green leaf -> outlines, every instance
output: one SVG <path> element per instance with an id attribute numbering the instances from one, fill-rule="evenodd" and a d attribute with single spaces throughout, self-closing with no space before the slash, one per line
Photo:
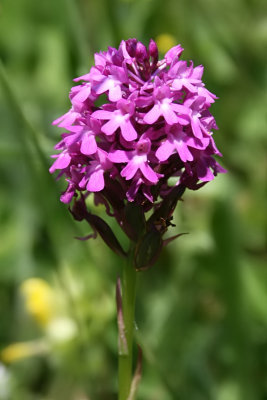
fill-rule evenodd
<path id="1" fill-rule="evenodd" d="M 121 256 L 125 257 L 126 255 L 125 251 L 122 248 L 118 240 L 112 230 L 109 226 L 104 220 L 97 216 L 93 214 L 89 213 L 88 212 L 85 218 L 92 227 L 94 229 L 97 231 L 104 241 L 114 252 L 120 256 Z"/>
<path id="2" fill-rule="evenodd" d="M 127 203 L 127 204 L 124 211 L 124 216 L 125 218 L 123 226 L 125 230 L 128 235 L 132 240 L 137 241 L 144 232 L 145 230 L 145 218 L 144 213 L 141 206 L 138 205 L 134 203 Z"/>
<path id="3" fill-rule="evenodd" d="M 160 232 L 154 229 L 146 233 L 140 240 L 136 247 L 134 261 L 136 270 L 140 270 L 145 269 L 152 265 L 156 260 L 159 255 L 163 245 L 162 236 Z"/>

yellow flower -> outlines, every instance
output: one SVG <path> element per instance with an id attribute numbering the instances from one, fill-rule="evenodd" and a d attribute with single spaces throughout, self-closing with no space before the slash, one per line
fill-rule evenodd
<path id="1" fill-rule="evenodd" d="M 42 279 L 38 278 L 31 278 L 24 281 L 21 286 L 20 289 L 25 299 L 25 307 L 29 314 L 33 316 L 36 321 L 43 326 L 45 326 L 50 322 L 53 317 L 54 311 L 54 295 L 53 290 L 47 282 Z"/>
<path id="2" fill-rule="evenodd" d="M 45 353 L 48 349 L 48 348 L 47 344 L 43 341 L 38 340 L 36 341 L 26 342 L 14 343 L 8 346 L 2 350 L 0 354 L 0 358 L 3 362 L 8 363 L 10 363 L 25 358 L 35 355 Z"/>
<path id="3" fill-rule="evenodd" d="M 177 42 L 176 38 L 172 35 L 167 33 L 165 33 L 158 35 L 156 38 L 156 42 L 160 53 L 166 53 L 170 48 L 175 46 L 177 43 Z"/>

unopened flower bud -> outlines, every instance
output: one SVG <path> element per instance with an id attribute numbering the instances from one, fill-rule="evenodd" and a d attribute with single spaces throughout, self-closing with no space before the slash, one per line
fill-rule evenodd
<path id="1" fill-rule="evenodd" d="M 136 59 L 138 62 L 142 62 L 148 59 L 148 54 L 146 46 L 140 42 L 138 42 L 136 46 Z"/>
<path id="2" fill-rule="evenodd" d="M 136 39 L 130 39 L 126 40 L 126 48 L 128 52 L 131 57 L 135 57 L 137 41 Z"/>
<path id="3" fill-rule="evenodd" d="M 152 60 L 152 64 L 154 65 L 157 64 L 158 60 L 158 48 L 156 42 L 152 39 L 151 38 L 149 45 L 149 54 Z"/>

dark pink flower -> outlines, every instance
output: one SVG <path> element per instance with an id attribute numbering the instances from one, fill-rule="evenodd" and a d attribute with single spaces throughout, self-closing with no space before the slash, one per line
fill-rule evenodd
<path id="1" fill-rule="evenodd" d="M 131 101 L 122 99 L 117 102 L 116 107 L 113 111 L 100 110 L 96 111 L 91 116 L 100 120 L 104 120 L 109 121 L 102 125 L 101 131 L 108 135 L 112 135 L 120 127 L 121 134 L 126 141 L 132 141 L 136 139 L 138 135 L 132 124 L 130 120 L 131 117 L 134 113 L 135 109 L 135 105 Z"/>
<path id="2" fill-rule="evenodd" d="M 150 162 L 148 158 L 150 154 L 151 150 L 151 142 L 149 138 L 145 138 L 143 134 L 138 142 L 134 142 L 134 150 L 115 150 L 109 153 L 109 159 L 114 163 L 119 163 L 126 164 L 122 169 L 120 175 L 128 181 L 135 177 L 137 172 L 139 172 L 139 179 L 141 178 L 143 182 L 147 182 L 147 181 L 151 184 L 157 184 L 160 175 L 155 172 L 150 166 Z"/>
<path id="3" fill-rule="evenodd" d="M 70 93 L 71 109 L 53 123 L 64 129 L 61 141 L 54 147 L 59 151 L 50 169 L 51 173 L 58 171 L 60 176 L 65 176 L 68 186 L 60 199 L 67 204 L 80 193 L 84 197 L 91 193 L 97 193 L 98 198 L 111 209 L 118 221 L 123 202 L 135 202 L 147 210 L 152 207 L 156 201 L 160 203 L 172 189 L 168 183 L 170 177 L 176 177 L 176 186 L 183 185 L 191 189 L 196 189 L 225 171 L 213 157 L 220 154 L 213 139 L 213 130 L 217 129 L 216 122 L 208 109 L 217 97 L 207 90 L 202 80 L 203 66 L 194 66 L 192 61 L 188 63 L 180 58 L 183 51 L 182 47 L 178 45 L 169 50 L 162 60 L 158 61 L 158 50 L 155 42 L 151 40 L 148 47 L 134 39 L 121 42 L 119 49 L 111 48 L 95 55 L 95 64 L 88 73 L 74 80 L 82 83 L 72 88 Z M 120 193 L 118 202 L 115 198 Z"/>
<path id="4" fill-rule="evenodd" d="M 176 124 L 183 125 L 187 125 L 189 122 L 187 116 L 190 112 L 190 110 L 180 104 L 174 103 L 174 97 L 171 92 L 169 86 L 163 84 L 159 87 L 159 81 L 157 81 L 157 85 L 154 91 L 153 95 L 154 101 L 154 105 L 148 112 L 143 119 L 146 124 L 152 124 L 156 122 L 161 116 L 165 119 L 167 125 L 172 125 Z"/>

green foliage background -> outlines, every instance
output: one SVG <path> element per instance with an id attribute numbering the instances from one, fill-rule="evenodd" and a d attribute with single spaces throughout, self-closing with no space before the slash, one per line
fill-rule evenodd
<path id="1" fill-rule="evenodd" d="M 163 33 L 172 34 L 185 49 L 183 57 L 205 66 L 204 80 L 208 89 L 217 94 L 219 99 L 211 109 L 221 130 L 215 133 L 216 142 L 224 155 L 223 164 L 229 171 L 197 192 L 185 192 L 183 203 L 179 203 L 175 218 L 175 232 L 190 232 L 169 245 L 154 268 L 140 274 L 137 299 L 136 336 L 144 351 L 144 367 L 138 400 L 267 400 L 267 217 L 266 208 L 267 132 L 266 115 L 267 91 L 267 0 L 164 0 L 44 0 L 1 0 L 0 5 L 0 155 L 0 350 L 12 343 L 48 336 L 26 312 L 19 291 L 20 284 L 29 277 L 40 277 L 48 281 L 57 292 L 66 314 L 77 325 L 78 333 L 72 340 L 52 344 L 48 353 L 8 364 L 0 363 L 0 400 L 100 400 L 116 399 L 117 346 L 115 304 L 115 281 L 121 270 L 121 262 L 100 241 L 79 242 L 73 238 L 89 233 L 89 226 L 73 222 L 66 207 L 59 202 L 59 194 L 65 184 L 57 182 L 48 173 L 53 146 L 59 139 L 59 130 L 51 125 L 51 121 L 69 109 L 68 95 L 73 78 L 88 71 L 93 62 L 93 54 L 130 37 L 136 37 L 145 43 Z"/>

